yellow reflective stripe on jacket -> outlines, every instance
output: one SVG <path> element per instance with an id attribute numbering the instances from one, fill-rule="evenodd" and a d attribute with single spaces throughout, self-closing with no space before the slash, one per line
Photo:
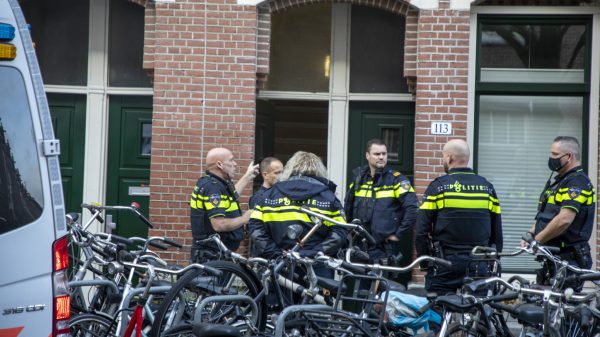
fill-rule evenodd
<path id="1" fill-rule="evenodd" d="M 213 203 L 209 202 L 209 196 L 204 196 L 197 194 L 193 193 L 190 202 L 190 207 L 196 209 L 202 209 L 211 210 L 215 208 L 224 208 L 228 212 L 235 211 L 239 209 L 238 203 L 229 198 L 229 197 L 225 195 L 221 195 L 220 198 L 219 204 L 215 206 Z"/>
<path id="2" fill-rule="evenodd" d="M 577 197 L 573 198 L 571 196 L 568 192 L 568 188 L 561 188 L 557 194 L 549 197 L 548 202 L 550 204 L 554 204 L 557 202 L 561 202 L 569 200 L 573 200 L 585 205 L 590 205 L 596 201 L 596 196 L 594 191 L 588 191 L 582 190 L 580 194 Z"/>
<path id="3" fill-rule="evenodd" d="M 439 194 L 441 195 L 433 196 L 426 196 L 426 200 L 424 200 L 422 204 L 419 208 L 425 210 L 435 210 L 439 208 L 443 208 L 443 200 L 442 202 L 440 206 L 441 207 L 438 207 L 437 200 L 439 199 L 443 199 L 443 195 Z"/>
<path id="4" fill-rule="evenodd" d="M 265 206 L 260 206 L 258 205 L 254 208 L 263 211 L 269 211 L 273 212 L 288 211 L 298 211 L 300 210 L 300 206 L 296 205 L 284 206 L 273 207 Z M 322 214 L 326 216 L 334 218 L 336 216 L 338 216 L 342 213 L 338 210 L 334 211 L 329 211 L 317 208 L 309 207 L 308 208 L 309 210 Z"/>
<path id="5" fill-rule="evenodd" d="M 454 192 L 448 192 L 434 196 L 427 196 L 425 200 L 420 207 L 420 209 L 427 210 L 437 210 L 445 208 L 481 209 L 486 209 L 493 213 L 501 214 L 501 210 L 498 199 L 484 193 L 476 193 L 470 194 Z M 466 197 L 466 199 L 458 198 L 455 196 Z M 474 197 L 478 199 L 473 199 Z"/>
<path id="6" fill-rule="evenodd" d="M 312 222 L 308 214 L 296 211 L 288 211 L 284 212 L 274 212 L 262 213 L 260 220 L 264 222 L 277 222 L 298 221 L 308 223 Z M 327 222 L 323 222 L 324 225 L 329 226 L 333 226 L 334 224 Z"/>
<path id="7" fill-rule="evenodd" d="M 372 191 L 375 191 L 375 199 L 384 198 L 397 198 L 401 195 L 408 192 L 414 192 L 414 188 L 412 186 L 408 189 L 403 188 L 401 183 L 397 183 L 399 184 L 393 185 L 376 187 L 372 189 L 368 186 L 363 185 L 353 193 L 357 197 L 372 198 Z M 368 181 L 367 185 L 372 185 L 372 183 Z"/>
<path id="8" fill-rule="evenodd" d="M 256 206 L 252 212 L 250 217 L 251 219 L 262 220 L 262 214 L 263 214 L 261 210 L 260 210 L 258 206 Z"/>
<path id="9" fill-rule="evenodd" d="M 308 223 L 312 222 L 308 214 L 300 211 L 300 206 L 292 206 L 270 207 L 257 205 L 250 217 L 265 222 L 276 222 L 295 221 L 299 221 Z M 316 208 L 309 208 L 309 209 L 315 212 L 320 213 L 340 222 L 345 222 L 340 210 L 332 211 L 328 211 Z M 322 223 L 327 226 L 333 226 L 334 224 L 326 221 Z"/>

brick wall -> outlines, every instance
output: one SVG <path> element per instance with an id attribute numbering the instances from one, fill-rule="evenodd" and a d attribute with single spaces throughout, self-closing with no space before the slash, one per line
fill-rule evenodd
<path id="1" fill-rule="evenodd" d="M 195 181 L 204 169 L 202 163 L 205 152 L 214 146 L 223 145 L 230 147 L 238 158 L 241 168 L 245 167 L 253 157 L 254 145 L 255 91 L 257 78 L 263 82 L 268 73 L 268 59 L 271 12 L 305 4 L 310 0 L 284 1 L 272 1 L 256 8 L 235 5 L 235 1 L 209 0 L 206 10 L 204 2 L 188 1 L 172 3 L 149 3 L 146 7 L 146 30 L 144 67 L 154 72 L 153 154 L 151 168 L 151 186 L 150 217 L 158 226 L 149 235 L 163 235 L 178 238 L 187 246 L 191 243 L 189 223 L 189 196 Z M 351 2 L 385 9 L 406 17 L 405 73 L 416 92 L 415 181 L 418 192 L 422 193 L 428 182 L 441 173 L 431 169 L 440 167 L 440 150 L 447 137 L 429 137 L 429 122 L 441 120 L 452 121 L 457 136 L 466 137 L 468 31 L 468 11 L 456 11 L 448 9 L 448 2 L 442 1 L 440 10 L 418 10 L 402 1 L 359 1 Z M 180 253 L 167 255 L 171 259 L 186 261 L 188 247 Z M 241 201 L 247 201 L 248 189 Z"/>
<path id="2" fill-rule="evenodd" d="M 196 180 L 205 169 L 203 163 L 206 152 L 216 146 L 225 146 L 232 150 L 242 172 L 254 156 L 255 92 L 257 54 L 256 45 L 257 17 L 254 7 L 237 5 L 235 0 L 180 1 L 173 3 L 156 3 L 154 11 L 148 10 L 146 39 L 144 65 L 154 72 L 153 136 L 150 184 L 151 188 L 150 217 L 157 226 L 150 234 L 176 238 L 186 246 L 180 253 L 164 254 L 167 259 L 186 261 L 189 256 L 189 246 L 191 242 L 191 232 L 189 224 L 189 198 Z M 250 192 L 249 187 L 242 196 L 242 201 L 246 202 Z"/>
<path id="3" fill-rule="evenodd" d="M 439 1 L 440 8 L 436 10 L 420 10 L 418 19 L 417 40 L 417 66 L 415 134 L 415 187 L 418 194 L 422 194 L 430 181 L 442 174 L 441 155 L 441 149 L 444 143 L 451 138 L 466 138 L 467 125 L 468 93 L 469 15 L 469 11 L 459 11 L 449 9 L 449 1 Z M 440 136 L 434 136 L 430 134 L 430 126 L 433 121 L 443 121 L 452 122 L 453 132 L 452 137 Z"/>
<path id="4" fill-rule="evenodd" d="M 157 226 L 149 235 L 162 235 L 176 238 L 186 246 L 180 253 L 164 254 L 167 259 L 182 261 L 187 259 L 191 237 L 189 222 L 189 196 L 196 180 L 204 170 L 202 163 L 207 150 L 218 145 L 226 146 L 233 150 L 242 171 L 254 156 L 255 90 L 267 77 L 268 69 L 271 12 L 309 3 L 308 0 L 266 2 L 257 8 L 236 5 L 235 1 L 214 0 L 202 1 L 178 1 L 174 3 L 146 3 L 144 55 L 144 67 L 152 75 L 154 82 L 153 149 L 151 168 L 150 218 Z M 417 60 L 417 30 L 418 11 L 403 1 L 358 1 L 351 2 L 381 8 L 407 17 L 406 74 L 415 83 Z M 250 193 L 249 187 L 240 199 L 245 203 Z"/>

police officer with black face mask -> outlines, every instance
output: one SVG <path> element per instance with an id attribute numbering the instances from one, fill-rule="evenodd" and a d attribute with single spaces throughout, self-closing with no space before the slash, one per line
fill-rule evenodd
<path id="1" fill-rule="evenodd" d="M 548 166 L 551 171 L 559 173 L 552 181 L 552 174 L 540 196 L 535 224 L 531 227 L 530 232 L 534 239 L 545 245 L 560 248 L 560 257 L 571 264 L 584 268 L 590 268 L 592 264 L 589 242 L 592 231 L 596 205 L 596 195 L 595 190 L 588 176 L 583 170 L 580 160 L 580 146 L 576 138 L 568 136 L 560 136 L 555 138 L 551 146 Z M 582 284 L 571 284 L 566 286 L 570 286 L 577 290 L 582 289 Z M 523 247 L 525 242 L 520 242 Z"/>

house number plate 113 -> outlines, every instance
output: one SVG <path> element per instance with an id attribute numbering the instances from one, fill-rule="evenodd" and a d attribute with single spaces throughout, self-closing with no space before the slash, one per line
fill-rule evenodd
<path id="1" fill-rule="evenodd" d="M 452 133 L 452 123 L 446 122 L 432 122 L 431 127 L 431 134 L 436 135 L 451 135 Z"/>

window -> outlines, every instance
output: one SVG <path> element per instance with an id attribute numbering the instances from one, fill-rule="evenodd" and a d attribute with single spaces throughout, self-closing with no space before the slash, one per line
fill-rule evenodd
<path id="1" fill-rule="evenodd" d="M 359 6 L 352 6 L 351 31 L 350 70 L 350 92 L 355 93 L 404 93 L 408 92 L 407 82 L 403 75 L 405 23 L 405 17 L 371 7 Z"/>
<path id="2" fill-rule="evenodd" d="M 0 234 L 13 230 L 36 220 L 42 214 L 43 196 L 36 141 L 33 131 L 33 127 L 24 80 L 17 69 L 8 67 L 0 67 L 0 128 Z"/>
<path id="3" fill-rule="evenodd" d="M 110 0 L 109 31 L 109 44 L 108 48 L 109 66 L 109 85 L 117 87 L 151 87 L 150 80 L 143 67 L 144 18 L 144 7 L 129 1 L 119 0 Z"/>
<path id="4" fill-rule="evenodd" d="M 32 38 L 45 84 L 64 85 L 87 85 L 89 14 L 89 1 L 73 0 L 39 1 L 22 0 L 20 2 L 27 21 L 30 25 Z"/>
<path id="5" fill-rule="evenodd" d="M 481 65 L 481 81 L 486 82 L 551 82 L 584 83 L 584 64 L 587 39 L 585 23 L 578 20 L 554 20 L 535 23 L 540 20 L 526 23 L 519 21 L 508 24 L 497 23 L 482 24 L 480 61 Z"/>
<path id="6" fill-rule="evenodd" d="M 331 4 L 317 4 L 288 10 L 272 15 L 270 62 L 270 72 L 266 86 L 266 90 L 291 91 L 320 92 L 329 92 L 331 29 Z"/>
<path id="7" fill-rule="evenodd" d="M 532 226 L 537 209 L 538 198 L 551 172 L 546 168 L 551 144 L 555 136 L 566 135 L 575 137 L 581 142 L 585 169 L 587 134 L 584 129 L 588 114 L 586 102 L 589 98 L 589 66 L 591 21 L 589 16 L 572 17 L 541 16 L 523 17 L 505 17 L 480 15 L 478 34 L 479 47 L 476 92 L 476 153 L 475 162 L 478 172 L 494 184 L 501 202 L 505 247 L 517 247 L 522 234 Z M 503 270 L 513 272 L 530 272 L 539 266 L 529 255 L 503 261 Z"/>
<path id="8" fill-rule="evenodd" d="M 140 155 L 145 156 L 151 156 L 152 126 L 151 122 L 143 122 L 145 123 L 141 123 L 141 130 L 140 151 Z"/>

